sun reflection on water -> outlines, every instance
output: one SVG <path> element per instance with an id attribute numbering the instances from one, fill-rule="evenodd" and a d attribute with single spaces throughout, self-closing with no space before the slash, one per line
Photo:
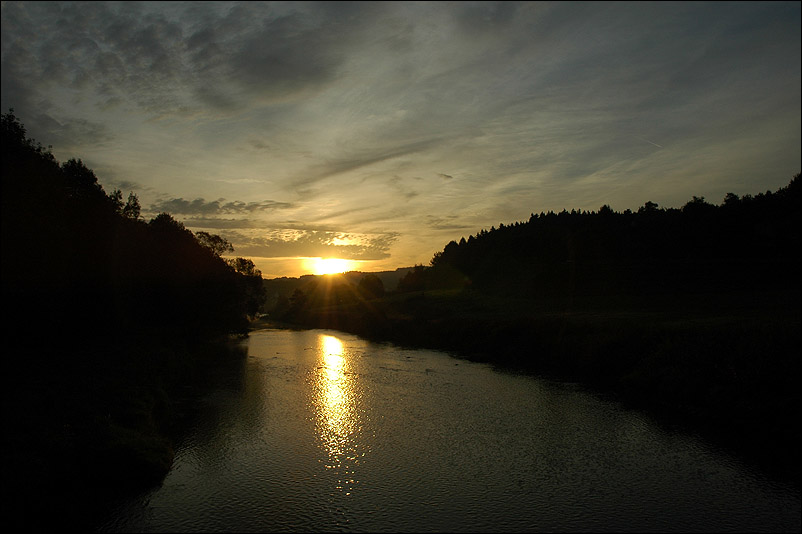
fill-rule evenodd
<path id="1" fill-rule="evenodd" d="M 355 376 L 349 368 L 348 356 L 342 342 L 336 337 L 328 335 L 320 335 L 318 348 L 320 359 L 315 376 L 315 423 L 317 435 L 326 453 L 325 464 L 326 469 L 335 470 L 339 475 L 337 490 L 349 495 L 357 483 L 354 469 L 364 452 L 358 450 L 359 419 L 356 408 L 356 397 Z"/>

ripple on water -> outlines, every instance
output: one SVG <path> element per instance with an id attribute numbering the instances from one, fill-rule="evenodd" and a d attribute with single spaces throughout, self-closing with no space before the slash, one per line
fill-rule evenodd
<path id="1" fill-rule="evenodd" d="M 203 416 L 177 450 L 175 466 L 161 487 L 134 504 L 128 502 L 107 524 L 107 531 L 445 531 L 454 532 L 589 531 L 800 531 L 800 492 L 772 482 L 694 437 L 659 429 L 648 419 L 613 402 L 591 396 L 577 387 L 499 372 L 486 365 L 454 360 L 441 352 L 403 350 L 331 331 L 272 331 L 252 332 L 246 366 L 238 379 L 206 399 Z"/>

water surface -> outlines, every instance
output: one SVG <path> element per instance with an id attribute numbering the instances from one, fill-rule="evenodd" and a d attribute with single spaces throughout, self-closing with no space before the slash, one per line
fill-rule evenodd
<path id="1" fill-rule="evenodd" d="M 775 482 L 696 437 L 662 429 L 644 415 L 588 393 L 577 386 L 497 371 L 488 365 L 459 360 L 437 351 L 407 349 L 369 342 L 352 335 L 322 330 L 299 331 L 267 329 L 250 333 L 247 361 L 230 367 L 219 387 L 205 397 L 200 413 L 178 448 L 175 463 L 161 487 L 115 505 L 102 522 L 101 531 L 367 531 L 372 532 L 671 531 L 800 531 L 800 494 L 795 488 Z"/>

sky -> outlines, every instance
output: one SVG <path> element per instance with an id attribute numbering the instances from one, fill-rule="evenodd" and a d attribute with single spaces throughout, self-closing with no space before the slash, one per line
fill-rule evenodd
<path id="1" fill-rule="evenodd" d="M 606 204 L 616 211 L 635 210 L 650 200 L 665 208 L 681 207 L 695 195 L 719 205 L 727 193 L 754 194 L 784 187 L 802 168 L 800 3 L 412 2 L 77 2 L 2 2 L 2 112 L 12 109 L 34 139 L 49 146 L 59 162 L 78 157 L 95 172 L 104 190 L 137 194 L 145 221 L 166 211 L 193 231 L 216 233 L 234 244 L 234 255 L 251 258 L 266 278 L 315 273 L 314 258 L 340 258 L 349 269 L 372 272 L 424 264 L 448 243 L 498 225 L 528 220 L 532 213 L 577 209 L 595 211 Z"/>

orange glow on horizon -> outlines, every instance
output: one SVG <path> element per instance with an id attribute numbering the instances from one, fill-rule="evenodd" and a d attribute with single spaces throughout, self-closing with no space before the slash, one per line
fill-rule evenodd
<path id="1" fill-rule="evenodd" d="M 341 273 L 353 270 L 355 270 L 356 262 L 349 260 L 334 258 L 312 258 L 305 260 L 304 268 L 316 275 L 321 275 Z"/>

